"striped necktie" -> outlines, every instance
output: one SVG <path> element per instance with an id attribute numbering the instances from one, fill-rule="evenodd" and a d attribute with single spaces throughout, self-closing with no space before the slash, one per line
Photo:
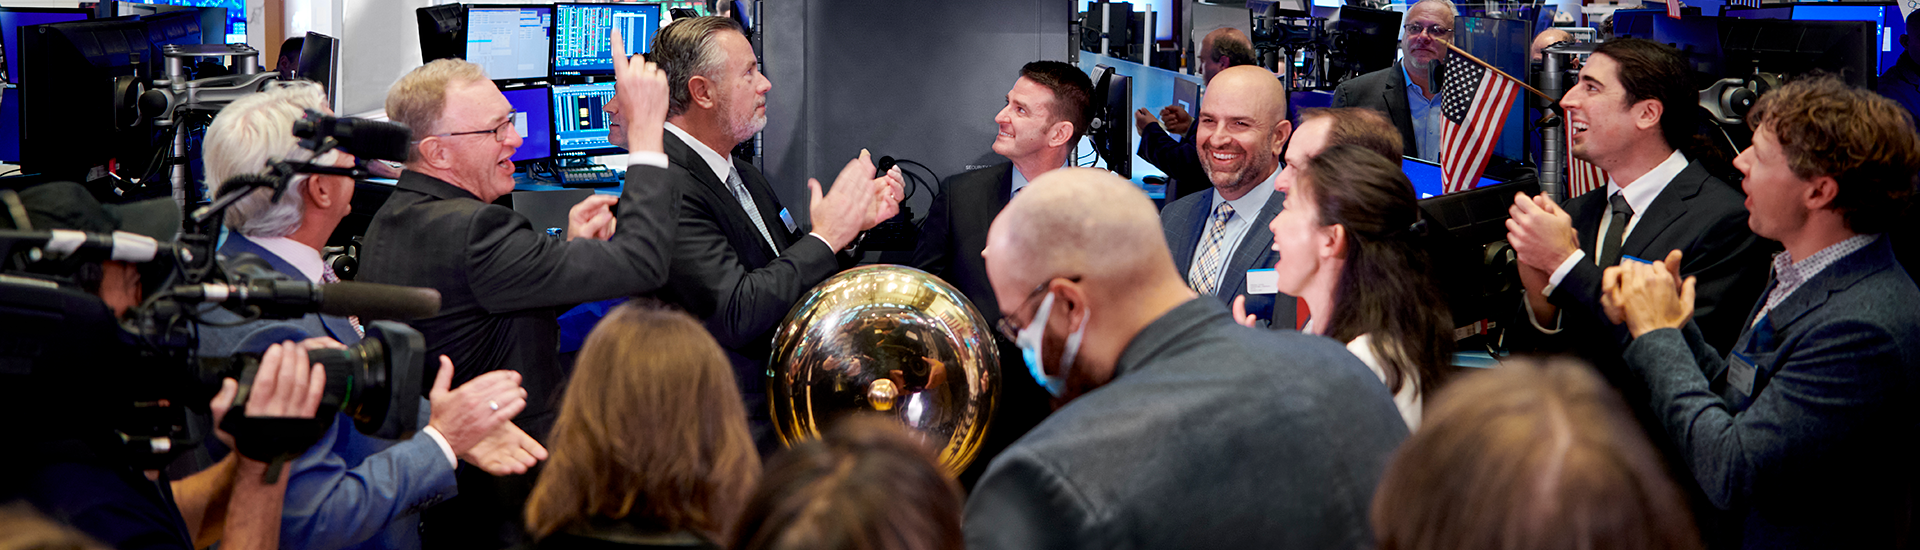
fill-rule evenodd
<path id="1" fill-rule="evenodd" d="M 772 238 L 753 199 L 739 177 L 737 168 L 730 168 L 727 181 L 729 189 L 743 208 L 747 216 L 770 246 L 777 254 L 781 250 Z"/>

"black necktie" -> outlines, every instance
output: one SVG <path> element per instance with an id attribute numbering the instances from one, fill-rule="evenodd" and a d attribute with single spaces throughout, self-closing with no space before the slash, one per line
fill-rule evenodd
<path id="1" fill-rule="evenodd" d="M 1603 268 L 1617 265 L 1621 257 L 1622 240 L 1630 219 L 1633 214 L 1631 207 L 1621 193 L 1617 192 L 1609 198 L 1612 212 L 1605 237 L 1601 244 L 1600 251 L 1599 266 Z"/>

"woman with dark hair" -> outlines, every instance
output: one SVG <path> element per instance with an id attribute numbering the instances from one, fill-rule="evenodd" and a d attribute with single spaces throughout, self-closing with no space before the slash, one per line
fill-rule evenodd
<path id="1" fill-rule="evenodd" d="M 876 416 L 855 416 L 840 421 L 821 439 L 804 442 L 772 458 L 761 484 L 742 514 L 731 547 L 735 550 L 961 550 L 964 546 L 961 519 L 963 500 L 958 485 L 939 465 L 931 448 L 895 422 Z"/>
<path id="2" fill-rule="evenodd" d="M 1410 429 L 1419 426 L 1423 398 L 1441 386 L 1452 359 L 1451 319 L 1444 300 L 1433 281 L 1426 254 L 1415 242 L 1426 234 L 1412 186 L 1395 163 L 1370 150 L 1352 145 L 1337 145 L 1311 158 L 1285 200 L 1284 209 L 1270 224 L 1278 257 L 1275 268 L 1281 292 L 1304 298 L 1312 315 L 1303 332 L 1326 335 L 1345 344 L 1386 383 Z"/>
<path id="3" fill-rule="evenodd" d="M 748 431 L 744 409 L 728 360 L 702 325 L 683 312 L 629 302 L 614 309 L 588 336 L 579 355 L 548 445 L 551 455 L 525 507 L 528 530 L 541 549 L 604 548 L 719 548 L 760 473 L 760 461 Z"/>

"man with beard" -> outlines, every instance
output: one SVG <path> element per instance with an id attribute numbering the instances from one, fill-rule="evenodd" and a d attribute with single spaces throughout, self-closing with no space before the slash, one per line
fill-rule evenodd
<path id="1" fill-rule="evenodd" d="M 878 179 L 865 153 L 847 164 L 824 197 L 819 182 L 809 180 L 811 226 L 803 226 L 781 206 L 769 183 L 755 166 L 729 155 L 733 148 L 761 130 L 766 123 L 765 102 L 771 83 L 760 73 L 753 50 L 738 25 L 724 16 L 679 19 L 658 33 L 648 59 L 658 63 L 669 79 L 669 103 L 664 146 L 671 165 L 665 178 L 679 193 L 678 227 L 668 281 L 657 296 L 701 319 L 728 355 L 740 384 L 756 442 L 764 454 L 775 448 L 764 388 L 773 332 L 802 294 L 848 265 L 839 253 L 850 248 L 860 233 L 897 213 L 902 187 L 896 173 Z"/>
<path id="2" fill-rule="evenodd" d="M 1338 86 L 1334 92 L 1333 107 L 1365 107 L 1384 112 L 1401 132 L 1405 156 L 1437 161 L 1439 156 L 1443 98 L 1437 82 L 1438 69 L 1448 52 L 1449 41 L 1454 31 L 1456 7 L 1448 0 L 1422 0 L 1409 8 L 1403 18 L 1402 59 L 1389 68 L 1356 77 Z"/>
<path id="3" fill-rule="evenodd" d="M 1231 305 L 1237 296 L 1246 296 L 1245 310 L 1271 328 L 1295 329 L 1295 300 L 1274 290 L 1271 268 L 1278 258 L 1268 245 L 1273 239 L 1268 225 L 1282 207 L 1285 194 L 1276 192 L 1275 183 L 1281 171 L 1279 158 L 1292 130 L 1287 114 L 1286 88 L 1275 75 L 1255 65 L 1229 68 L 1216 75 L 1195 124 L 1197 149 L 1213 188 L 1174 201 L 1161 212 L 1163 228 L 1177 267 L 1194 290 Z"/>
<path id="4" fill-rule="evenodd" d="M 1171 180 L 1166 195 L 1169 200 L 1177 199 L 1208 188 L 1209 182 L 1195 149 L 1193 116 L 1184 108 L 1176 104 L 1163 107 L 1159 112 L 1159 118 L 1142 106 L 1134 114 L 1136 129 L 1140 137 L 1138 152 L 1141 157 L 1167 173 Z M 1199 59 L 1203 84 L 1210 84 L 1214 76 L 1229 67 L 1257 64 L 1255 53 L 1249 38 L 1239 29 L 1225 27 L 1210 32 L 1202 40 Z"/>

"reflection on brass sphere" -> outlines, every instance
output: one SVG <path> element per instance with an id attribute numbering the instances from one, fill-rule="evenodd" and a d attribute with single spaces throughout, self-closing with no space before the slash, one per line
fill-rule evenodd
<path id="1" fill-rule="evenodd" d="M 786 445 L 817 436 L 834 418 L 853 413 L 884 414 L 917 431 L 935 450 L 948 471 L 957 475 L 971 462 L 984 438 L 1000 386 L 998 350 L 984 318 L 957 290 L 931 274 L 905 266 L 875 265 L 850 269 L 816 286 L 789 313 L 776 335 L 769 372 L 768 394 L 776 431 Z"/>

